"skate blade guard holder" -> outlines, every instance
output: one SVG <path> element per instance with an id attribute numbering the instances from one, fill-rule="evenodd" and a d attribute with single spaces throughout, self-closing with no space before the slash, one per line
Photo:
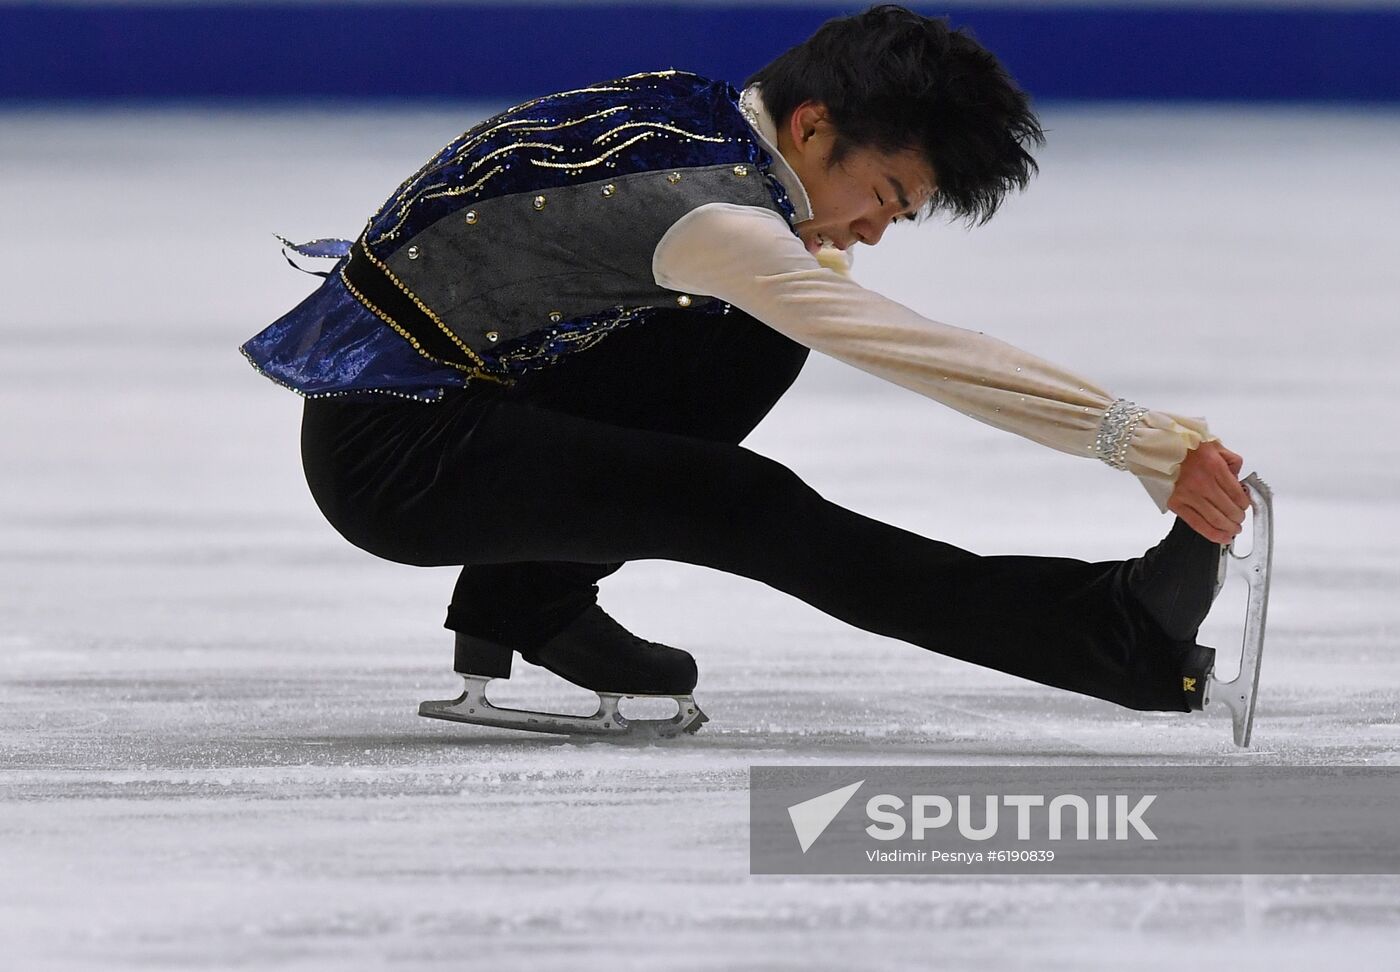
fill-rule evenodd
<path id="1" fill-rule="evenodd" d="M 456 700 L 424 701 L 419 708 L 419 716 L 482 726 L 558 734 L 651 739 L 672 737 L 697 731 L 708 719 L 695 702 L 693 695 L 626 695 L 619 693 L 597 692 L 599 707 L 592 715 L 557 714 L 495 706 L 486 698 L 485 689 L 492 676 L 459 673 L 466 683 L 464 693 Z M 629 719 L 618 710 L 623 697 L 674 699 L 678 707 L 677 714 L 668 719 Z"/>
<path id="2" fill-rule="evenodd" d="M 1250 495 L 1253 512 L 1253 540 L 1250 552 L 1242 557 L 1235 554 L 1232 542 L 1227 555 L 1243 573 L 1248 586 L 1248 598 L 1239 672 L 1232 681 L 1220 681 L 1212 673 L 1207 680 L 1205 704 L 1222 703 L 1232 716 L 1234 743 L 1241 748 L 1249 747 L 1256 706 L 1261 657 L 1263 649 L 1272 559 L 1273 531 L 1272 490 L 1256 473 L 1251 473 L 1243 482 Z"/>

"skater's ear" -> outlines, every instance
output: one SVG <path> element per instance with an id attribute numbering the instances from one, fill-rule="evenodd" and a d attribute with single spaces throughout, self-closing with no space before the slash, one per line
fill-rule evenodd
<path id="1" fill-rule="evenodd" d="M 787 118 L 783 134 L 787 137 L 783 140 L 794 151 L 801 155 L 823 163 L 823 167 L 828 167 L 839 135 L 831 121 L 829 111 L 824 104 L 813 100 L 808 100 L 794 109 Z"/>

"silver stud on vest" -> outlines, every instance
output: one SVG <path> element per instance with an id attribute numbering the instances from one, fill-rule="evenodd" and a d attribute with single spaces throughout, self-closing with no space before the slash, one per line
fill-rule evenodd
<path id="1" fill-rule="evenodd" d="M 609 183 L 602 187 L 601 191 L 602 197 L 612 197 L 616 192 L 616 188 L 615 184 Z"/>
<path id="2" fill-rule="evenodd" d="M 548 313 L 548 318 L 551 322 L 556 323 L 562 321 L 563 317 L 562 312 L 555 310 Z"/>
<path id="3" fill-rule="evenodd" d="M 547 201 L 545 195 L 536 195 L 533 200 L 533 208 L 537 211 L 544 210 Z"/>
<path id="4" fill-rule="evenodd" d="M 407 255 L 410 260 L 415 260 L 419 258 L 420 254 L 420 250 L 418 246 L 414 245 L 407 248 Z"/>
<path id="5" fill-rule="evenodd" d="M 673 171 L 667 175 L 667 181 L 673 185 L 678 184 L 682 178 L 681 173 Z"/>
<path id="6" fill-rule="evenodd" d="M 470 210 L 465 213 L 465 222 L 470 225 L 473 225 L 477 223 L 479 218 L 478 213 L 474 210 Z"/>
<path id="7" fill-rule="evenodd" d="M 690 307 L 692 303 L 692 299 L 690 296 L 682 294 L 677 297 L 676 301 L 679 306 L 683 308 Z"/>
<path id="8" fill-rule="evenodd" d="M 493 330 L 494 331 L 488 331 L 485 336 L 488 342 L 494 343 L 499 341 L 500 336 L 498 332 Z"/>
<path id="9" fill-rule="evenodd" d="M 746 177 L 750 171 L 748 165 L 735 165 L 732 171 L 737 177 Z"/>

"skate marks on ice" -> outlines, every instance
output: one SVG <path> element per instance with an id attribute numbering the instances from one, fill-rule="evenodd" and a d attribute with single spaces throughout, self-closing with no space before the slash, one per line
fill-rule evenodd
<path id="1" fill-rule="evenodd" d="M 506 967 L 576 968 L 578 954 L 608 955 L 611 968 L 650 969 L 666 953 L 668 968 L 778 969 L 880 960 L 882 968 L 923 968 L 935 949 L 942 967 L 1003 966 L 1008 928 L 1041 968 L 1088 968 L 1125 949 L 1143 950 L 1134 968 L 1169 968 L 1206 942 L 1238 968 L 1286 968 L 1321 962 L 1322 944 L 1343 929 L 1359 961 L 1375 954 L 1396 916 L 1400 884 L 1390 880 L 1228 879 L 987 880 L 972 876 L 911 883 L 747 878 L 747 766 L 756 762 L 947 762 L 1066 761 L 1063 743 L 1025 743 L 1042 728 L 1096 747 L 1090 728 L 1136 739 L 1161 727 L 1105 720 L 1107 705 L 1046 705 L 1043 692 L 943 687 L 951 704 L 923 715 L 925 727 L 856 739 L 856 726 L 875 717 L 906 719 L 926 688 L 901 692 L 880 660 L 843 704 L 829 705 L 799 732 L 803 707 L 820 713 L 815 687 L 744 689 L 720 674 L 714 704 L 729 725 L 766 708 L 770 727 L 640 747 L 510 733 L 469 744 L 416 718 L 411 701 L 437 676 L 423 666 L 370 668 L 317 682 L 310 671 L 244 668 L 219 688 L 201 671 L 150 670 L 24 682 L 25 703 L 90 705 L 107 695 L 112 722 L 88 731 L 5 736 L 25 757 L 1 768 L 0 842 L 7 868 L 0 878 L 0 927 L 11 955 L 27 969 L 61 957 L 72 967 L 359 967 L 408 965 L 455 953 Z M 977 712 L 996 712 L 1004 727 L 974 718 Z M 779 641 L 773 649 L 795 653 L 799 642 Z M 1085 749 L 1086 765 L 1106 760 Z"/>
<path id="2" fill-rule="evenodd" d="M 328 677 L 330 652 L 302 644 L 316 664 L 299 666 L 227 652 L 221 677 L 172 657 L 123 673 L 115 653 L 104 671 L 53 679 L 34 672 L 7 693 L 27 709 L 102 706 L 110 722 L 74 731 L 6 733 L 0 809 L 0 929 L 11 955 L 29 969 L 58 958 L 77 968 L 221 967 L 318 968 L 417 965 L 452 953 L 507 967 L 576 968 L 579 954 L 608 955 L 610 968 L 694 968 L 779 969 L 879 961 L 882 968 L 922 968 L 935 950 L 943 967 L 1002 967 L 1007 929 L 1042 968 L 1080 969 L 1131 949 L 1135 968 L 1170 969 L 1205 943 L 1240 969 L 1321 967 L 1322 941 L 1344 931 L 1358 958 L 1377 955 L 1396 916 L 1400 882 L 1291 879 L 987 880 L 973 876 L 914 882 L 759 879 L 747 877 L 747 769 L 752 763 L 891 762 L 909 763 L 1104 762 L 1190 763 L 1202 737 L 1232 752 L 1218 731 L 1183 740 L 1166 721 L 1116 716 L 1111 706 L 1015 687 L 991 690 L 957 674 L 909 687 L 899 683 L 902 649 L 877 653 L 863 668 L 834 643 L 803 676 L 756 685 L 722 646 L 697 645 L 714 675 L 705 704 L 716 721 L 697 736 L 639 747 L 503 731 L 467 741 L 455 726 L 424 725 L 412 703 L 443 678 L 431 665 L 366 664 Z M 1344 691 L 1319 710 L 1307 699 L 1280 701 L 1297 721 L 1299 751 L 1325 762 L 1345 761 L 1306 725 L 1311 716 L 1346 737 L 1355 699 Z M 806 639 L 798 629 L 770 641 L 770 649 L 796 660 Z M 543 674 L 511 701 L 559 701 Z M 831 698 L 827 674 L 855 667 L 849 691 Z"/>

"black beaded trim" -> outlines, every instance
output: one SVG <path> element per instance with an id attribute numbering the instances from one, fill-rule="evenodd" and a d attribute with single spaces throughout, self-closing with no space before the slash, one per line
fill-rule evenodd
<path id="1" fill-rule="evenodd" d="M 342 272 L 347 282 L 378 310 L 380 318 L 434 359 L 452 366 L 476 372 L 482 363 L 457 343 L 439 325 L 415 297 L 380 266 L 367 249 L 362 237 L 354 243 Z"/>

